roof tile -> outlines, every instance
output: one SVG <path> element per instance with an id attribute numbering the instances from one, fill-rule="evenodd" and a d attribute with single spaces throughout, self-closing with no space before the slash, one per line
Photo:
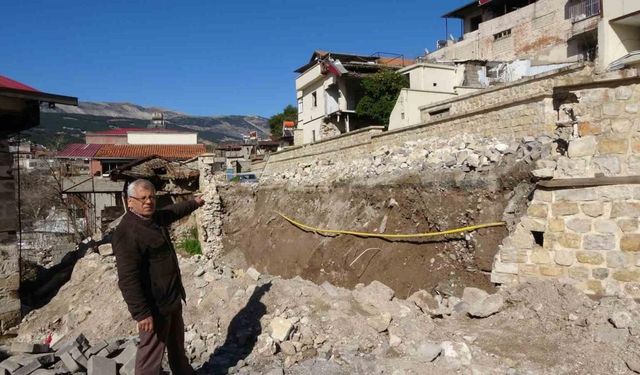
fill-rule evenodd
<path id="1" fill-rule="evenodd" d="M 111 158 L 118 159 L 135 159 L 155 155 L 169 159 L 189 159 L 205 152 L 205 147 L 203 144 L 187 145 L 155 145 L 105 144 L 95 155 L 96 158 L 107 159 Z"/>

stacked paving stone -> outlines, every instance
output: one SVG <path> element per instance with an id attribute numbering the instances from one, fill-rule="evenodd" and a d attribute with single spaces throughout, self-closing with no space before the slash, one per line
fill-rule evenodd
<path id="1" fill-rule="evenodd" d="M 58 374 L 120 375 L 133 375 L 135 368 L 135 359 L 137 348 L 137 344 L 135 339 L 124 340 L 120 339 L 109 341 L 102 340 L 91 345 L 84 335 L 80 335 L 60 340 L 53 345 L 15 342 L 11 345 L 10 350 L 12 356 L 0 362 L 0 373 L 4 375 L 35 375 Z"/>

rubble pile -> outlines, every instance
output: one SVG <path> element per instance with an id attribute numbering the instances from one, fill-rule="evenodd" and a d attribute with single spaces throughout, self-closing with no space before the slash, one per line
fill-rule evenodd
<path id="1" fill-rule="evenodd" d="M 469 134 L 461 134 L 450 138 L 436 137 L 404 142 L 401 146 L 381 146 L 365 158 L 337 158 L 335 153 L 316 157 L 312 163 L 300 163 L 296 166 L 271 175 L 265 173 L 261 178 L 261 183 L 266 184 L 288 183 L 294 186 L 301 184 L 321 184 L 326 181 L 338 182 L 360 177 L 371 179 L 380 176 L 400 176 L 417 172 L 435 174 L 448 173 L 487 172 L 499 166 L 504 168 L 504 158 L 509 156 L 514 159 L 531 165 L 535 176 L 541 178 L 553 177 L 557 161 L 562 156 L 558 151 L 558 144 L 550 136 L 525 137 L 517 141 L 502 141 L 496 138 L 487 138 Z"/>
<path id="2" fill-rule="evenodd" d="M 373 374 L 452 373 L 494 374 L 573 373 L 588 368 L 594 373 L 622 373 L 640 370 L 640 309 L 634 300 L 610 297 L 595 302 L 572 287 L 550 282 L 543 282 L 502 289 L 493 294 L 467 287 L 461 295 L 433 294 L 424 290 L 414 291 L 408 299 L 398 298 L 392 289 L 377 281 L 348 290 L 325 283 L 318 285 L 298 277 L 287 280 L 263 274 L 252 268 L 245 270 L 219 266 L 203 256 L 180 259 L 188 301 L 184 308 L 186 351 L 198 373 L 336 374 L 359 373 Z M 118 343 L 118 350 L 127 350 L 132 340 L 121 340 L 135 335 L 135 326 L 128 314 L 117 287 L 113 257 L 93 253 L 80 260 L 70 281 L 47 306 L 30 313 L 19 327 L 15 342 L 26 343 L 40 342 L 51 334 L 54 342 L 65 342 L 64 337 L 78 337 L 82 333 L 104 357 L 113 360 L 122 354 L 104 352 L 99 346 Z M 89 359 L 81 342 L 73 361 L 83 362 L 78 353 Z"/>
<path id="3" fill-rule="evenodd" d="M 36 375 L 86 373 L 92 375 L 134 375 L 137 340 L 133 338 L 126 339 L 100 340 L 91 345 L 83 334 L 70 337 L 66 337 L 50 344 L 36 344 L 21 342 L 14 342 L 10 348 L 11 356 L 0 363 L 1 370 L 12 375 L 25 375 L 32 374 Z"/>

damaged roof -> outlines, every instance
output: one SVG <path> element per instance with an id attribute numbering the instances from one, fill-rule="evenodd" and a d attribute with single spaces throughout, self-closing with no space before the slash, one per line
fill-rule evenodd
<path id="1" fill-rule="evenodd" d="M 177 162 L 165 159 L 156 155 L 151 156 L 139 159 L 122 166 L 113 170 L 110 174 L 111 180 L 133 180 L 141 178 L 148 179 L 157 178 L 161 180 L 181 180 L 198 179 L 199 175 L 198 170 Z"/>
<path id="2" fill-rule="evenodd" d="M 385 57 L 374 54 L 372 55 L 362 55 L 332 52 L 320 50 L 313 51 L 313 53 L 308 63 L 295 70 L 296 73 L 303 73 L 323 59 L 328 58 L 340 61 L 345 68 L 356 69 L 379 69 L 382 67 L 399 68 L 410 65 L 416 62 L 411 59 L 407 59 L 400 55 L 392 57 Z"/>

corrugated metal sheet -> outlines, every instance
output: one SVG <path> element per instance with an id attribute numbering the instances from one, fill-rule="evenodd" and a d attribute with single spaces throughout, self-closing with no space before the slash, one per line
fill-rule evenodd
<path id="1" fill-rule="evenodd" d="M 57 153 L 56 158 L 93 158 L 98 151 L 104 145 L 100 144 L 69 144 L 66 148 L 61 151 Z"/>
<path id="2" fill-rule="evenodd" d="M 171 159 L 189 159 L 205 152 L 205 147 L 203 144 L 189 145 L 109 145 L 105 144 L 95 155 L 96 158 L 105 159 L 136 159 L 154 155 L 164 158 Z"/>
<path id="3" fill-rule="evenodd" d="M 38 90 L 34 88 L 4 76 L 0 76 L 0 87 L 5 88 L 35 92 L 39 92 Z"/>

